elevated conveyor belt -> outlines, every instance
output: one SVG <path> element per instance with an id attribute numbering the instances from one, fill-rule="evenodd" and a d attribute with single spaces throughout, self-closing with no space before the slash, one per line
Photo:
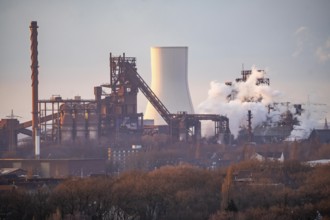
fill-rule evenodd
<path id="1" fill-rule="evenodd" d="M 170 125 L 171 121 L 171 115 L 169 111 L 156 95 L 146 83 L 138 73 L 134 65 L 128 62 L 124 63 L 126 70 L 127 78 L 129 79 L 131 83 L 136 84 L 136 85 L 161 116 L 166 122 L 166 123 Z"/>
<path id="2" fill-rule="evenodd" d="M 57 113 L 55 113 L 53 114 L 39 118 L 39 123 L 41 123 L 55 119 L 59 117 L 59 114 Z M 19 124 L 18 129 L 24 129 L 32 126 L 32 121 L 33 120 L 29 121 Z"/>

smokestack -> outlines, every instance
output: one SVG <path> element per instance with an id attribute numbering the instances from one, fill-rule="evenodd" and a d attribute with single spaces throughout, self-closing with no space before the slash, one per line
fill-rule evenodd
<path id="1" fill-rule="evenodd" d="M 30 26 L 31 34 L 30 38 L 31 42 L 31 48 L 30 46 L 31 52 L 31 69 L 32 75 L 31 73 L 32 87 L 32 133 L 33 143 L 37 143 L 35 142 L 38 126 L 38 44 L 37 37 L 38 33 L 37 30 L 38 26 L 36 21 L 32 21 Z"/>

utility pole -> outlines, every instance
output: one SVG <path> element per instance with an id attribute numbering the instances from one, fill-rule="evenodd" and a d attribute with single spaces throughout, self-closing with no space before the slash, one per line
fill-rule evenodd
<path id="1" fill-rule="evenodd" d="M 252 117 L 253 119 L 252 115 L 251 110 L 248 110 L 248 120 L 247 118 L 248 124 L 248 141 L 251 142 L 252 142 L 253 138 L 252 127 Z"/>

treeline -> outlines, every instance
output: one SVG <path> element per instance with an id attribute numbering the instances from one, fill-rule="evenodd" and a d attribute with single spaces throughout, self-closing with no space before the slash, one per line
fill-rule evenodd
<path id="1" fill-rule="evenodd" d="M 317 219 L 318 215 L 323 217 L 323 220 L 330 219 L 330 165 L 312 168 L 293 161 L 282 164 L 278 163 L 249 161 L 232 166 L 227 169 L 211 171 L 190 166 L 164 167 L 150 172 L 134 171 L 115 177 L 93 177 L 81 179 L 70 179 L 66 180 L 52 189 L 42 185 L 36 192 L 31 192 L 17 188 L 0 194 L 0 211 L 2 219 L 120 219 L 124 220 L 183 219 L 194 219 L 198 220 L 209 219 L 213 220 L 222 219 Z M 250 173 L 248 181 L 236 181 L 241 172 Z"/>
<path id="2" fill-rule="evenodd" d="M 221 209 L 210 219 L 284 219 L 306 219 L 319 220 L 323 216 L 322 220 L 330 219 L 330 165 L 324 165 L 316 167 L 312 167 L 302 164 L 297 161 L 288 161 L 284 163 L 250 161 L 246 161 L 239 164 L 229 167 L 225 178 L 222 184 L 222 198 Z M 241 180 L 240 173 L 245 174 Z"/>
<path id="3" fill-rule="evenodd" d="M 220 189 L 219 185 L 222 181 L 222 177 L 219 173 L 200 169 L 188 166 L 181 166 L 179 167 L 166 167 L 150 172 L 145 172 L 135 171 L 123 174 L 118 177 L 100 177 L 80 179 L 69 179 L 63 182 L 51 190 L 41 186 L 35 193 L 30 193 L 26 191 L 17 189 L 5 193 L 1 193 L 0 198 L 1 203 L 0 207 L 1 213 L 7 213 L 7 219 L 56 219 L 139 219 L 206 219 L 219 208 L 220 200 Z"/>

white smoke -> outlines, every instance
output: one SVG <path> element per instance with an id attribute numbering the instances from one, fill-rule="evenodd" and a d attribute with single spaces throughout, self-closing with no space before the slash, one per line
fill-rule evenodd
<path id="1" fill-rule="evenodd" d="M 264 84 L 256 85 L 256 80 L 265 77 L 265 71 L 259 71 L 253 66 L 251 74 L 245 82 L 233 82 L 230 86 L 213 80 L 210 84 L 210 87 L 207 99 L 198 105 L 197 111 L 202 114 L 218 114 L 226 116 L 229 118 L 229 124 L 231 132 L 236 138 L 241 127 L 247 127 L 248 110 L 251 110 L 252 116 L 252 129 L 266 121 L 275 124 L 280 121 L 282 115 L 287 111 L 289 111 L 294 114 L 296 110 L 292 105 L 287 104 L 275 105 L 276 99 L 283 95 L 278 91 L 273 89 L 268 85 Z M 318 119 L 316 120 L 317 111 L 311 115 L 310 111 L 305 110 L 298 118 L 300 121 L 300 126 L 296 126 L 291 135 L 295 137 L 295 139 L 304 138 L 309 135 L 311 129 L 316 127 L 319 123 Z M 214 134 L 214 126 L 212 122 L 208 122 L 203 124 L 203 135 L 209 136 Z M 277 107 L 269 111 L 268 108 L 269 105 Z"/>
<path id="2" fill-rule="evenodd" d="M 294 128 L 291 133 L 287 140 L 290 141 L 306 139 L 308 138 L 310 134 L 313 129 L 320 129 L 324 128 L 324 124 L 326 115 L 326 105 L 314 104 L 310 104 L 308 103 L 304 108 L 304 112 L 299 116 L 297 116 L 298 122 L 299 120 L 299 125 L 294 126 Z"/>
<path id="3" fill-rule="evenodd" d="M 236 137 L 241 127 L 246 126 L 247 122 L 247 116 L 248 110 L 251 110 L 253 116 L 252 125 L 254 127 L 266 120 L 268 109 L 265 107 L 273 101 L 275 97 L 281 94 L 277 91 L 273 90 L 267 85 L 262 84 L 257 86 L 256 82 L 258 78 L 263 78 L 265 73 L 264 71 L 259 71 L 254 67 L 252 67 L 252 73 L 245 82 L 232 83 L 231 86 L 213 80 L 210 84 L 210 88 L 208 92 L 208 98 L 198 105 L 198 112 L 204 114 L 219 114 L 227 116 L 230 121 L 230 129 L 233 135 Z M 211 135 L 213 130 L 211 123 L 205 125 L 204 135 Z"/>

